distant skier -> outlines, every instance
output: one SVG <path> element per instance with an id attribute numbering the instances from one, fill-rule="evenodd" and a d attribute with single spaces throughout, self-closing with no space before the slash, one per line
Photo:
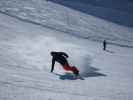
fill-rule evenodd
<path id="1" fill-rule="evenodd" d="M 107 45 L 107 43 L 105 39 L 103 42 L 103 49 L 105 52 Z"/>
<path id="2" fill-rule="evenodd" d="M 74 75 L 78 76 L 79 74 L 79 70 L 74 66 L 70 66 L 67 60 L 67 59 L 69 56 L 64 52 L 58 52 L 52 51 L 51 54 L 52 58 L 53 56 L 52 61 L 52 65 L 51 72 L 53 72 L 54 68 L 55 61 L 61 64 L 64 69 L 64 70 L 68 71 L 72 71 Z"/>

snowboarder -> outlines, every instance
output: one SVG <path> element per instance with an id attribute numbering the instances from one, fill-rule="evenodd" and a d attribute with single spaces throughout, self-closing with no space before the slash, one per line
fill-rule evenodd
<path id="1" fill-rule="evenodd" d="M 70 66 L 67 60 L 67 59 L 69 56 L 64 52 L 58 52 L 52 51 L 51 54 L 52 58 L 53 56 L 52 61 L 52 65 L 51 72 L 53 72 L 54 68 L 55 61 L 61 64 L 64 69 L 64 70 L 68 71 L 72 71 L 74 75 L 78 76 L 79 74 L 79 70 L 74 66 Z"/>
<path id="2" fill-rule="evenodd" d="M 106 49 L 107 43 L 105 39 L 103 42 L 103 49 L 105 52 Z"/>

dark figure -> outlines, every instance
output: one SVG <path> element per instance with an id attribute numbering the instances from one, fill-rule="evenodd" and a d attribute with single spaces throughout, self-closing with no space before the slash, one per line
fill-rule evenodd
<path id="1" fill-rule="evenodd" d="M 104 40 L 103 43 L 103 50 L 106 50 L 107 44 L 106 40 Z"/>
<path id="2" fill-rule="evenodd" d="M 51 72 L 53 72 L 54 68 L 55 61 L 59 63 L 63 66 L 64 70 L 71 71 L 76 75 L 80 74 L 79 73 L 79 70 L 74 66 L 70 66 L 67 60 L 67 59 L 69 56 L 64 52 L 56 52 L 52 51 L 51 54 L 52 58 L 53 56 L 52 61 L 52 65 Z"/>

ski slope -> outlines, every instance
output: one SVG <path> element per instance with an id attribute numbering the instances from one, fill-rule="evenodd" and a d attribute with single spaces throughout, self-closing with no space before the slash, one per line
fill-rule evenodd
<path id="1" fill-rule="evenodd" d="M 0 10 L 1 12 L 25 21 L 39 25 L 58 31 L 68 34 L 74 35 L 74 36 L 92 40 L 97 41 L 103 41 L 103 39 L 105 39 L 109 40 L 110 44 L 112 44 L 127 47 L 133 47 L 133 34 L 132 36 L 133 31 L 132 26 L 133 28 L 133 19 L 132 21 L 133 15 L 132 11 L 133 9 L 133 3 L 132 1 L 120 0 L 90 0 L 91 1 L 84 0 L 80 1 L 80 0 L 75 1 L 73 0 L 66 0 L 68 1 L 62 0 L 47 0 L 49 1 L 43 0 L 5 0 L 1 0 L 0 3 Z"/>
<path id="2" fill-rule="evenodd" d="M 3 11 L 3 9 L 7 9 L 9 8 L 4 5 L 5 8 L 2 5 L 0 16 L 0 100 L 63 100 L 74 100 L 72 99 L 81 100 L 133 100 L 132 92 L 133 93 L 132 87 L 133 81 L 133 61 L 132 63 L 133 55 L 133 47 L 129 48 L 132 44 L 132 28 L 115 24 L 110 22 L 105 21 L 101 19 L 78 12 L 73 10 L 68 9 L 74 13 L 71 15 L 76 16 L 75 19 L 70 19 L 72 23 L 75 20 L 79 20 L 79 16 L 82 16 L 82 18 L 86 18 L 87 21 L 84 21 L 87 25 L 81 24 L 81 27 L 85 29 L 79 28 L 77 23 L 73 25 L 73 27 L 68 26 L 65 24 L 61 27 L 57 25 L 64 23 L 62 21 L 55 19 L 61 17 L 57 16 L 53 18 L 47 15 L 46 21 L 48 21 L 47 18 L 53 19 L 52 23 L 48 22 L 42 22 L 40 17 L 35 20 L 35 19 L 28 15 L 24 18 L 17 13 L 9 12 L 13 10 L 12 7 L 8 13 Z M 64 76 L 64 71 L 59 64 L 56 63 L 54 73 L 50 73 L 51 61 L 50 50 L 60 51 L 64 51 L 68 53 L 70 57 L 68 59 L 71 65 L 76 65 L 80 70 L 81 75 L 83 76 L 84 80 L 76 79 L 78 80 L 72 80 L 71 77 Z M 95 39 L 97 40 L 100 35 L 101 39 L 106 39 L 104 36 L 108 37 L 111 40 L 116 43 L 116 42 L 121 44 L 125 43 L 126 47 L 123 47 L 115 45 L 107 45 L 107 51 L 102 51 L 102 43 L 98 42 L 91 41 L 85 37 L 91 36 L 88 32 L 87 34 L 83 31 L 87 28 L 84 27 L 88 27 L 88 31 L 92 31 Z M 64 8 L 54 3 L 48 2 L 49 4 L 47 7 L 54 5 L 55 9 L 53 10 L 57 10 L 56 7 L 63 10 L 69 8 Z M 27 4 L 25 3 L 18 3 L 13 0 L 14 2 L 8 1 L 11 3 L 15 2 L 15 6 L 20 6 L 17 4 Z M 108 26 L 105 28 L 99 28 L 103 25 Z M 29 1 L 30 6 L 35 6 Z M 27 15 L 27 10 L 22 13 Z M 78 29 L 78 33 L 74 33 L 76 29 Z M 115 39 L 116 37 L 121 39 L 121 41 Z M 36 11 L 34 15 L 39 15 Z M 0 4 L 6 1 L 2 0 Z M 54 23 L 56 25 L 49 26 Z M 96 34 L 100 31 L 101 34 Z M 10 6 L 14 6 L 12 3 Z M 18 7 L 14 8 L 18 10 Z M 39 20 L 41 22 L 35 22 Z M 93 32 L 91 29 L 93 26 Z M 62 28 L 61 32 L 59 28 Z M 69 30 L 70 27 L 73 30 Z M 96 26 L 91 25 L 95 24 Z M 113 33 L 116 32 L 117 34 Z M 77 15 L 74 14 L 77 13 Z M 26 18 L 29 17 L 29 19 Z"/>

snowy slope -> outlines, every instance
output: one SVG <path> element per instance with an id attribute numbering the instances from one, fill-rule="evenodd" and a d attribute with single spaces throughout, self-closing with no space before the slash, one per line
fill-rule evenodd
<path id="1" fill-rule="evenodd" d="M 3 100 L 7 99 L 8 100 L 63 100 L 61 99 L 67 100 L 71 100 L 75 99 L 80 100 L 100 100 L 98 99 L 105 100 L 133 100 L 132 92 L 133 93 L 132 86 L 133 78 L 132 80 L 133 74 L 132 70 L 133 61 L 132 63 L 133 55 L 132 49 L 113 46 L 108 47 L 110 48 L 108 52 L 103 52 L 101 49 L 101 44 L 100 44 L 77 38 L 61 33 L 55 34 L 57 31 L 50 30 L 42 27 L 30 24 L 17 20 L 6 15 L 0 14 L 0 29 L 1 27 L 0 36 L 0 95 L 0 99 Z M 88 73 L 84 76 L 85 80 L 73 80 L 65 78 L 62 73 L 63 71 L 59 65 L 56 65 L 56 69 L 55 74 L 57 72 L 60 76 L 49 73 L 51 61 L 51 59 L 49 55 L 49 51 L 54 50 L 63 50 L 69 53 L 73 53 L 70 55 L 70 59 L 76 59 L 76 64 L 82 65 L 82 63 L 86 63 L 86 66 L 82 66 L 81 70 L 85 69 Z M 82 59 L 86 57 L 90 57 L 86 62 Z M 77 54 L 75 58 L 75 54 Z"/>
<path id="2" fill-rule="evenodd" d="M 132 11 L 133 7 L 133 3 L 129 1 L 124 0 L 120 2 L 120 0 L 113 0 L 109 2 L 105 0 L 100 1 L 102 0 L 95 1 L 89 0 L 91 1 L 83 0 L 82 2 L 79 0 L 76 2 L 73 0 L 48 0 L 48 3 L 44 0 L 5 0 L 1 0 L 0 3 L 0 11 L 7 14 L 26 21 L 33 23 L 56 30 L 57 31 L 63 32 L 67 34 L 71 34 L 82 38 L 98 41 L 103 41 L 101 40 L 106 39 L 113 44 L 123 46 L 132 47 L 133 41 L 133 34 L 132 36 L 133 30 L 132 28 L 133 24 L 133 19 L 132 21 L 133 16 Z M 130 26 L 132 27 L 127 27 Z"/>
<path id="3" fill-rule="evenodd" d="M 46 23 L 41 21 L 43 17 L 34 17 L 40 14 L 35 10 L 34 16 L 25 15 L 29 13 L 28 12 L 21 8 L 21 5 L 25 4 L 29 7 L 28 9 L 32 10 L 31 7 L 36 8 L 34 4 L 31 3 L 31 0 L 22 0 L 23 3 L 14 0 L 6 2 L 8 5 L 2 5 L 5 0 L 1 0 L 0 3 L 1 7 L 0 20 L 0 100 L 65 100 L 71 100 L 75 99 L 80 100 L 133 100 L 132 92 L 133 93 L 132 87 L 133 81 L 133 61 L 132 63 L 133 55 L 133 48 L 125 48 L 113 45 L 108 45 L 108 51 L 102 51 L 102 44 L 97 42 L 93 42 L 83 38 L 91 34 L 85 33 L 81 34 L 86 28 L 90 28 L 87 30 L 93 32 L 92 35 L 97 39 L 98 35 L 103 39 L 108 38 L 113 41 L 128 46 L 132 46 L 132 28 L 117 25 L 104 20 L 75 11 L 69 9 L 65 7 L 49 2 L 47 7 L 54 5 L 55 9 L 64 12 L 64 9 L 74 12 L 71 15 L 75 16 L 71 19 L 70 17 L 70 23 L 77 22 L 76 24 L 72 25 L 73 27 L 68 26 L 62 22 L 67 20 L 60 21 L 61 16 L 50 17 L 49 12 L 54 10 L 47 11 L 46 18 Z M 51 50 L 64 51 L 69 54 L 69 61 L 71 65 L 76 65 L 80 69 L 82 77 L 86 80 L 73 80 L 69 77 L 64 76 L 64 72 L 58 63 L 56 64 L 56 68 L 53 74 L 49 73 L 51 64 L 51 58 L 49 54 Z M 82 29 L 78 27 L 78 22 L 76 20 L 79 20 L 79 17 L 85 18 L 87 20 L 83 22 L 87 24 L 81 24 Z M 13 12 L 19 10 L 24 10 L 23 13 L 19 11 L 17 13 Z M 38 0 L 38 3 L 42 4 L 42 0 Z M 9 5 L 14 6 L 14 10 L 12 7 L 10 9 Z M 48 19 L 54 19 L 50 23 Z M 78 33 L 73 33 L 77 29 L 78 29 Z M 119 38 L 123 40 L 115 40 L 115 38 Z M 3 12 L 10 10 L 6 14 Z M 101 34 L 97 34 L 99 30 L 100 30 Z M 102 25 L 107 27 L 100 28 Z M 36 0 L 32 0 L 32 2 L 36 2 Z M 59 12 L 56 10 L 54 14 Z M 11 18 L 10 14 L 14 15 Z M 63 28 L 63 31 L 58 31 Z M 23 18 L 23 20 L 18 18 Z M 97 26 L 92 26 L 94 24 Z M 91 29 L 93 27 L 93 31 Z M 68 29 L 72 28 L 72 30 Z M 117 34 L 113 33 L 116 32 Z"/>

